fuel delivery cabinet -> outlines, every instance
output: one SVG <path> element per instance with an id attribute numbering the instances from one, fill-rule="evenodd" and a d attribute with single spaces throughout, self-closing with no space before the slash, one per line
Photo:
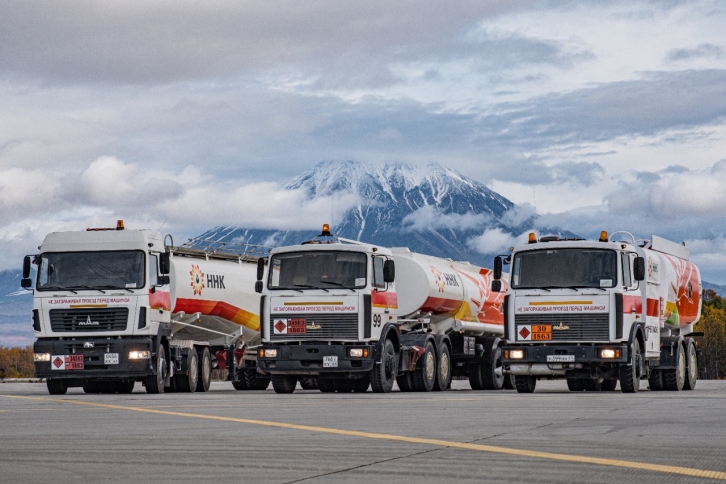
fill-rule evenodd
<path id="1" fill-rule="evenodd" d="M 693 390 L 698 377 L 697 348 L 692 327 L 700 317 L 702 288 L 699 270 L 689 259 L 689 248 L 654 235 L 650 240 L 636 240 L 628 232 L 617 232 L 611 236 L 602 231 L 599 240 L 565 239 L 529 235 L 529 244 L 512 248 L 512 254 L 495 258 L 493 291 L 504 291 L 500 280 L 503 263 L 511 263 L 510 284 L 503 306 L 507 344 L 503 348 L 504 373 L 514 375 L 516 388 L 519 393 L 532 393 L 539 378 L 566 379 L 570 391 L 614 391 L 619 381 L 622 393 L 638 392 L 641 380 L 647 379 L 651 390 Z"/>

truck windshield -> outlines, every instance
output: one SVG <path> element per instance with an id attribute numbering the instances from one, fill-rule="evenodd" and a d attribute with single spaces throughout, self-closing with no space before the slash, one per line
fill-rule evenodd
<path id="1" fill-rule="evenodd" d="M 303 252 L 286 253 L 274 255 L 271 259 L 268 280 L 268 287 L 274 289 L 332 289 L 336 287 L 351 288 L 361 288 L 366 286 L 366 272 L 367 258 L 364 253 L 343 251 L 307 251 Z"/>
<path id="2" fill-rule="evenodd" d="M 546 288 L 587 287 L 606 288 L 615 287 L 617 280 L 617 260 L 616 251 L 600 249 L 564 248 L 554 249 L 525 251 L 515 254 L 512 275 L 512 288 Z"/>
<path id="3" fill-rule="evenodd" d="M 144 265 L 145 254 L 141 251 L 96 251 L 92 252 L 69 252 L 45 253 L 41 255 L 39 264 L 37 290 L 118 289 L 131 289 L 142 288 L 144 284 L 145 264 Z"/>

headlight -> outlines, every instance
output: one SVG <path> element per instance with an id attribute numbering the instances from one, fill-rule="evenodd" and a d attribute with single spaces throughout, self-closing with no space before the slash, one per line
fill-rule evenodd
<path id="1" fill-rule="evenodd" d="M 524 350 L 519 349 L 509 350 L 509 358 L 512 359 L 524 359 Z"/>
<path id="2" fill-rule="evenodd" d="M 276 358 L 278 355 L 278 350 L 273 348 L 274 349 L 268 349 L 260 348 L 258 354 L 259 358 Z"/>
<path id="3" fill-rule="evenodd" d="M 151 352 L 147 350 L 148 351 L 130 351 L 129 354 L 129 359 L 131 360 L 146 359 L 150 359 L 151 355 Z"/>
<path id="4" fill-rule="evenodd" d="M 34 361 L 37 362 L 49 362 L 52 356 L 48 353 L 34 353 Z"/>
<path id="5" fill-rule="evenodd" d="M 349 353 L 350 357 L 367 357 L 368 355 L 368 349 L 366 348 L 350 348 Z"/>
<path id="6" fill-rule="evenodd" d="M 600 358 L 607 359 L 619 359 L 620 357 L 620 349 L 619 349 L 604 348 L 600 350 Z"/>

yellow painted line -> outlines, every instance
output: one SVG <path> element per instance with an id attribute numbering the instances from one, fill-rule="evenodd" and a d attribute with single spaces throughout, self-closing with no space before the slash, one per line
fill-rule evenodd
<path id="1" fill-rule="evenodd" d="M 540 301 L 536 302 L 529 302 L 529 305 L 532 306 L 565 305 L 591 305 L 594 303 L 591 301 L 555 301 L 553 302 Z"/>
<path id="2" fill-rule="evenodd" d="M 345 304 L 341 301 L 339 302 L 286 302 L 285 301 L 284 306 L 308 306 L 312 305 L 316 306 L 329 305 L 341 305 Z"/>
<path id="3" fill-rule="evenodd" d="M 97 403 L 75 400 L 7 395 L 0 395 L 0 397 L 80 405 L 93 407 L 169 416 L 238 423 L 354 437 L 411 443 L 441 447 L 449 447 L 475 451 L 541 459 L 626 468 L 686 476 L 726 480 L 726 472 L 625 460 L 591 457 L 530 450 L 435 439 L 340 429 L 271 421 L 158 410 L 149 408 Z"/>

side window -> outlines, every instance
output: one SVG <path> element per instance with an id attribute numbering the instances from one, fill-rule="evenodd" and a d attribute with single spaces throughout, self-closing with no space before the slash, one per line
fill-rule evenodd
<path id="1" fill-rule="evenodd" d="M 158 280 L 159 264 L 157 255 L 150 255 L 149 258 L 150 263 L 149 264 L 149 283 L 150 287 L 156 286 L 158 284 Z"/>
<path id="2" fill-rule="evenodd" d="M 632 287 L 631 266 L 631 259 L 627 253 L 621 253 L 622 267 L 622 279 L 624 287 Z"/>
<path id="3" fill-rule="evenodd" d="M 387 286 L 384 282 L 383 271 L 384 259 L 381 257 L 373 257 L 373 288 L 379 288 L 383 289 Z"/>

